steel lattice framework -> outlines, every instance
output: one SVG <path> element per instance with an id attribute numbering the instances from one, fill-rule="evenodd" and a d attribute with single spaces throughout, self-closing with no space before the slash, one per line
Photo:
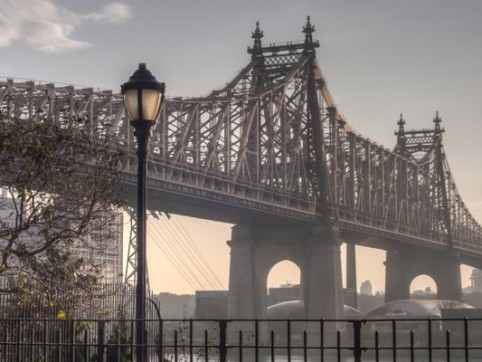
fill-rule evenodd
<path id="1" fill-rule="evenodd" d="M 167 98 L 152 132 L 148 187 L 172 198 L 179 196 L 178 211 L 182 208 L 182 202 L 203 208 L 201 201 L 208 205 L 221 205 L 223 215 L 217 218 L 233 222 L 252 214 L 255 221 L 260 216 L 310 223 L 328 221 L 336 223 L 344 230 L 414 243 L 452 247 L 472 255 L 482 256 L 482 229 L 463 202 L 449 168 L 443 145 L 439 115 L 435 117 L 433 130 L 405 131 L 403 118 L 399 122 L 397 147 L 392 151 L 355 132 L 337 109 L 315 57 L 315 48 L 320 45 L 312 37 L 315 28 L 308 21 L 304 28 L 305 42 L 262 45 L 263 32 L 257 27 L 253 33 L 254 45 L 248 49 L 252 60 L 236 77 L 223 88 L 201 98 Z M 69 87 L 57 87 L 52 84 L 40 85 L 33 82 L 19 83 L 10 79 L 0 83 L 0 111 L 9 117 L 34 119 L 39 112 L 60 118 L 66 109 L 71 116 L 89 116 L 93 137 L 114 131 L 118 139 L 118 146 L 129 153 L 124 165 L 126 185 L 135 183 L 136 163 L 134 138 L 119 94 Z"/>

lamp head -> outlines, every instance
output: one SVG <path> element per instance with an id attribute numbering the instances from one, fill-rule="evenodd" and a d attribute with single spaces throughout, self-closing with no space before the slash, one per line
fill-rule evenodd
<path id="1" fill-rule="evenodd" d="M 152 74 L 147 68 L 145 63 L 139 63 L 139 67 L 133 74 L 128 81 L 121 85 L 121 92 L 124 97 L 124 101 L 128 115 L 129 115 L 131 122 L 150 122 L 154 123 L 161 107 L 165 90 L 165 84 L 158 82 Z"/>

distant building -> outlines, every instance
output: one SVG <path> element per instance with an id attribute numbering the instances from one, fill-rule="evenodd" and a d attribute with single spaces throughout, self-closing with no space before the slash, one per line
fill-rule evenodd
<path id="1" fill-rule="evenodd" d="M 186 319 L 194 317 L 195 305 L 195 296 L 186 294 L 180 295 L 169 293 L 164 292 L 152 296 L 152 300 L 159 306 L 161 315 L 163 319 Z M 157 318 L 157 316 L 152 316 L 153 318 Z"/>
<path id="2" fill-rule="evenodd" d="M 369 280 L 365 280 L 367 281 L 362 282 L 360 286 L 360 294 L 369 296 L 373 295 L 373 290 L 371 282 Z"/>
<path id="3" fill-rule="evenodd" d="M 269 305 L 277 304 L 288 301 L 297 300 L 303 299 L 301 293 L 301 287 L 298 283 L 297 285 L 288 283 L 282 285 L 279 287 L 273 287 L 268 289 L 268 297 Z"/>
<path id="4" fill-rule="evenodd" d="M 88 245 L 94 246 L 90 248 L 81 245 L 76 247 L 77 256 L 83 256 L 91 264 L 102 268 L 101 278 L 101 283 L 111 284 L 112 283 L 117 284 L 123 282 L 123 214 L 120 212 L 113 212 L 107 214 L 95 221 L 96 225 L 95 227 L 96 231 L 88 235 L 86 239 Z"/>
<path id="5" fill-rule="evenodd" d="M 358 309 L 363 312 L 367 312 L 380 305 L 384 303 L 384 295 L 378 292 L 374 294 L 376 295 L 370 295 L 362 294 L 358 295 Z"/>
<path id="6" fill-rule="evenodd" d="M 8 197 L 6 188 L 2 187 L 0 195 L 0 230 L 4 228 L 13 227 L 15 226 L 15 213 L 13 209 L 13 204 L 10 198 Z"/>
<path id="7" fill-rule="evenodd" d="M 432 299 L 436 298 L 437 292 L 432 290 L 430 287 L 425 287 L 425 289 L 421 290 L 415 290 L 412 292 L 411 293 L 411 297 L 417 299 Z"/>
<path id="8" fill-rule="evenodd" d="M 355 288 L 343 288 L 342 293 L 343 291 L 343 296 L 344 304 L 353 308 L 358 308 L 358 296 Z"/>
<path id="9" fill-rule="evenodd" d="M 195 319 L 223 319 L 227 318 L 228 291 L 220 290 L 214 291 L 196 291 L 195 298 Z"/>
<path id="10" fill-rule="evenodd" d="M 101 283 L 123 283 L 123 216 L 121 212 L 113 212 L 107 213 L 95 221 L 94 231 L 85 237 L 85 240 L 77 245 L 71 246 L 71 250 L 78 256 L 82 257 L 90 264 L 102 268 L 101 277 Z M 17 214 L 15 210 L 13 200 L 5 188 L 2 187 L 0 195 L 0 230 L 3 228 L 14 227 Z M 10 275 L 5 274 L 2 276 L 17 276 L 18 272 L 13 269 Z"/>
<path id="11" fill-rule="evenodd" d="M 471 289 L 472 293 L 482 293 L 482 270 L 476 269 L 474 268 L 472 271 L 471 278 L 470 276 L 471 282 Z"/>

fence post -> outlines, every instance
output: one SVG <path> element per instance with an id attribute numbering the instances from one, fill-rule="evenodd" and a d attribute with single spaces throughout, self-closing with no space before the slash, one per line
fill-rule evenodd
<path id="1" fill-rule="evenodd" d="M 55 332 L 55 361 L 57 362 L 61 362 L 61 331 L 60 329 L 56 329 Z"/>
<path id="2" fill-rule="evenodd" d="M 87 329 L 84 329 L 83 336 L 83 346 L 84 356 L 88 356 L 89 349 L 88 344 L 88 334 Z"/>
<path id="3" fill-rule="evenodd" d="M 98 333 L 97 354 L 97 361 L 100 362 L 105 362 L 105 357 L 104 350 L 105 346 L 104 342 L 105 322 L 103 321 L 99 321 L 98 324 Z"/>
<path id="4" fill-rule="evenodd" d="M 243 333 L 241 329 L 239 331 L 239 361 L 242 362 L 243 362 Z"/>
<path id="5" fill-rule="evenodd" d="M 354 346 L 353 351 L 354 361 L 357 362 L 361 362 L 362 353 L 361 340 L 361 331 L 362 321 L 358 320 L 354 320 L 356 321 L 352 321 L 353 325 L 354 333 Z"/>
<path id="6" fill-rule="evenodd" d="M 193 320 L 192 317 L 189 321 L 189 341 L 190 339 L 189 348 L 189 361 L 194 361 L 193 354 Z M 159 362 L 163 362 L 162 360 Z"/>
<path id="7" fill-rule="evenodd" d="M 466 316 L 464 319 L 464 349 L 465 361 L 469 361 L 469 343 L 468 324 L 468 319 Z"/>
<path id="8" fill-rule="evenodd" d="M 220 333 L 219 348 L 220 358 L 220 362 L 226 362 L 227 352 L 226 330 L 227 326 L 227 321 L 225 320 L 220 320 L 219 323 Z"/>
<path id="9" fill-rule="evenodd" d="M 392 319 L 392 361 L 395 362 L 397 361 L 397 336 L 396 323 L 396 319 Z"/>
<path id="10" fill-rule="evenodd" d="M 290 362 L 291 362 L 291 322 L 288 318 L 287 323 L 287 361 Z"/>
<path id="11" fill-rule="evenodd" d="M 161 319 L 159 319 L 159 361 L 162 362 L 163 362 L 164 353 L 163 346 L 164 341 L 163 340 L 163 320 Z"/>
<path id="12" fill-rule="evenodd" d="M 259 330 L 258 319 L 255 319 L 255 362 L 259 362 Z"/>
<path id="13" fill-rule="evenodd" d="M 16 337 L 16 346 L 17 362 L 21 362 L 22 347 L 21 332 L 22 331 L 21 326 L 21 322 L 20 318 L 17 318 L 16 325 L 17 334 Z"/>

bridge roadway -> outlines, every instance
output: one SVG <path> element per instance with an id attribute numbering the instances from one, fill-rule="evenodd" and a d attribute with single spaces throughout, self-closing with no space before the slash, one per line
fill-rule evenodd
<path id="1" fill-rule="evenodd" d="M 283 258 L 295 261 L 302 270 L 307 316 L 340 316 L 341 274 L 339 256 L 340 241 L 387 250 L 387 298 L 403 298 L 416 272 L 433 276 L 442 296 L 459 299 L 461 295 L 460 263 L 482 268 L 482 228 L 469 212 L 457 189 L 444 151 L 440 116 L 434 117 L 434 129 L 404 130 L 405 121 L 400 117 L 396 148 L 390 150 L 357 133 L 338 111 L 316 59 L 315 49 L 320 44 L 311 37 L 315 27 L 308 21 L 303 28 L 305 42 L 262 47 L 263 34 L 258 25 L 253 33 L 254 45 L 248 49 L 251 60 L 225 87 L 201 98 L 167 98 L 152 132 L 148 169 L 148 205 L 150 209 L 236 224 L 231 241 L 230 314 L 235 317 L 263 316 L 263 306 L 256 296 L 261 294 L 270 265 Z M 32 82 L 17 83 L 10 79 L 0 83 L 0 111 L 8 118 L 34 119 L 39 112 L 61 120 L 82 117 L 89 117 L 93 137 L 115 135 L 118 147 L 126 152 L 123 176 L 127 199 L 134 204 L 137 171 L 133 131 L 126 116 L 121 96 L 108 91 L 39 85 Z"/>
<path id="2" fill-rule="evenodd" d="M 184 164 L 177 165 L 159 154 L 158 150 L 151 146 L 148 165 L 148 207 L 152 210 L 160 211 L 234 224 L 263 226 L 267 228 L 288 225 L 294 228 L 307 226 L 324 222 L 323 216 L 316 212 L 316 202 L 299 194 L 285 193 L 267 185 L 240 180 L 234 181 L 231 176 L 221 173 L 214 175 L 207 174 L 203 168 Z M 431 232 L 429 236 L 421 230 L 403 225 L 393 226 L 388 219 L 381 220 L 367 217 L 361 213 L 355 217 L 341 213 L 339 208 L 331 207 L 328 214 L 339 216 L 330 220 L 339 227 L 342 239 L 349 243 L 387 250 L 406 244 L 416 248 L 442 250 L 447 248 L 446 234 Z M 455 240 L 454 249 L 459 253 L 461 262 L 473 267 L 482 268 L 482 237 L 480 236 L 470 244 L 463 240 Z M 136 171 L 136 157 L 131 147 L 127 149 L 129 153 L 124 166 L 123 181 L 126 186 L 126 196 L 131 205 L 135 205 Z M 461 200 L 460 196 L 455 195 L 454 199 Z"/>
<path id="3" fill-rule="evenodd" d="M 190 182 L 176 181 L 162 176 L 169 172 L 162 172 L 158 174 L 150 169 L 160 168 L 161 162 L 156 162 L 155 155 L 150 157 L 148 169 L 148 198 L 147 202 L 149 210 L 164 212 L 214 221 L 244 225 L 255 225 L 269 229 L 284 225 L 293 228 L 306 227 L 322 222 L 316 212 L 314 203 L 309 203 L 304 200 L 294 200 L 288 205 L 271 202 L 260 197 L 264 194 L 271 195 L 263 191 L 262 187 L 258 189 L 247 187 L 236 193 L 218 189 L 198 186 Z M 422 248 L 438 250 L 444 250 L 448 245 L 439 239 L 426 237 L 417 232 L 406 232 L 341 218 L 335 221 L 340 230 L 341 239 L 345 242 L 384 250 L 395 249 L 401 245 L 412 245 L 415 249 Z M 134 162 L 131 168 L 124 168 L 123 176 L 123 183 L 125 187 L 125 197 L 132 208 L 136 205 L 137 172 Z M 476 268 L 482 269 L 482 247 L 465 247 L 460 242 L 461 246 L 455 248 L 459 254 L 461 263 Z"/>

